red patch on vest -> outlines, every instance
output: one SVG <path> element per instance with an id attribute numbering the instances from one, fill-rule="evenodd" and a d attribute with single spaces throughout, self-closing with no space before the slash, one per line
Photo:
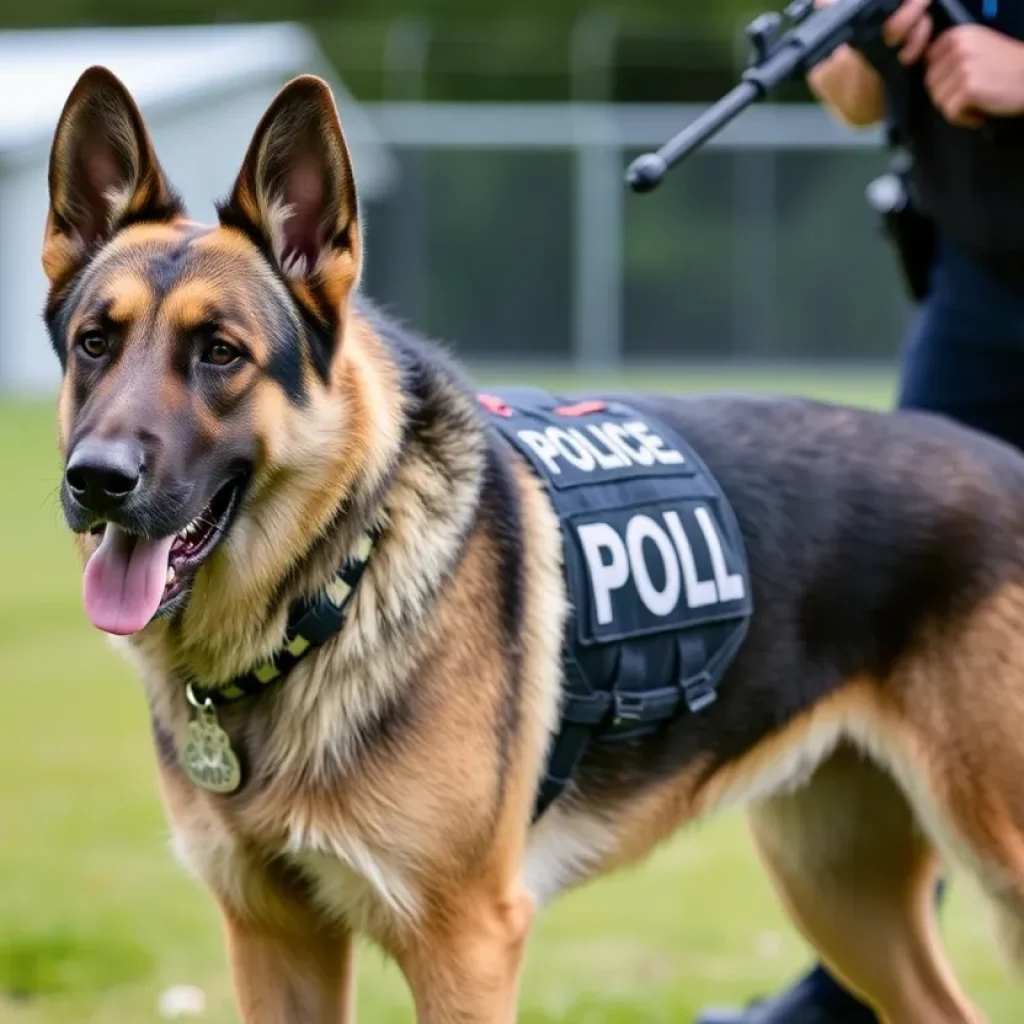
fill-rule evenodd
<path id="1" fill-rule="evenodd" d="M 560 415 L 570 417 L 587 415 L 593 413 L 603 411 L 607 409 L 607 403 L 599 400 L 590 400 L 571 405 L 556 408 L 555 412 Z"/>
<path id="2" fill-rule="evenodd" d="M 486 394 L 478 394 L 478 400 L 483 407 L 493 414 L 508 418 L 513 417 L 513 410 L 504 402 L 498 397 Z"/>

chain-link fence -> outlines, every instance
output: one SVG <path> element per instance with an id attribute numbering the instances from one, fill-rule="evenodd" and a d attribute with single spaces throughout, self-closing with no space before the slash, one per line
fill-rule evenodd
<path id="1" fill-rule="evenodd" d="M 749 110 L 709 147 L 672 172 L 659 191 L 643 197 L 627 193 L 622 176 L 629 159 L 660 142 L 698 112 L 694 107 L 555 104 L 369 104 L 370 117 L 396 157 L 399 172 L 389 197 L 368 206 L 368 292 L 390 309 L 473 359 L 546 359 L 596 365 L 626 360 L 709 359 L 879 360 L 892 358 L 909 314 L 894 259 L 864 198 L 865 185 L 888 164 L 878 133 L 848 133 L 815 105 L 763 105 Z"/>

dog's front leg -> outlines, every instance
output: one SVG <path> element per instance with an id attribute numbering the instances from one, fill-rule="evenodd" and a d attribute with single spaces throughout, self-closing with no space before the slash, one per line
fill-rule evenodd
<path id="1" fill-rule="evenodd" d="M 354 954 L 352 934 L 340 929 L 294 933 L 259 926 L 224 913 L 228 952 L 242 1024 L 351 1024 L 354 1020 Z"/>
<path id="2" fill-rule="evenodd" d="M 419 1024 L 512 1024 L 516 1019 L 519 976 L 533 912 L 533 899 L 523 892 L 498 899 L 490 895 L 475 898 L 464 892 L 457 895 L 458 906 L 440 907 L 433 920 L 424 923 L 398 956 L 399 963 L 412 990 Z"/>

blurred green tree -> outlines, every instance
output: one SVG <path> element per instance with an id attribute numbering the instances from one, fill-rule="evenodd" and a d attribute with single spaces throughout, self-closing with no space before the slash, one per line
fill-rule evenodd
<path id="1" fill-rule="evenodd" d="M 750 0 L 509 0 L 281 0 L 149 0 L 47 0 L 46 4 L 27 5 L 17 0 L 0 0 L 0 28 L 184 24 L 241 21 L 300 20 L 315 29 L 328 55 L 358 96 L 367 99 L 396 98 L 536 100 L 581 98 L 635 101 L 706 101 L 730 86 L 743 52 L 742 26 L 763 8 Z"/>

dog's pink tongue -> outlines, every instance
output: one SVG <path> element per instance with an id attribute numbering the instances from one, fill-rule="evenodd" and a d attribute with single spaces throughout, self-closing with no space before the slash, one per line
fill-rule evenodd
<path id="1" fill-rule="evenodd" d="M 174 537 L 152 541 L 130 535 L 112 523 L 108 523 L 100 546 L 87 563 L 83 583 L 83 598 L 87 616 L 96 628 L 112 634 L 126 635 L 138 632 L 146 626 L 159 608 L 165 588 L 170 551 Z"/>

